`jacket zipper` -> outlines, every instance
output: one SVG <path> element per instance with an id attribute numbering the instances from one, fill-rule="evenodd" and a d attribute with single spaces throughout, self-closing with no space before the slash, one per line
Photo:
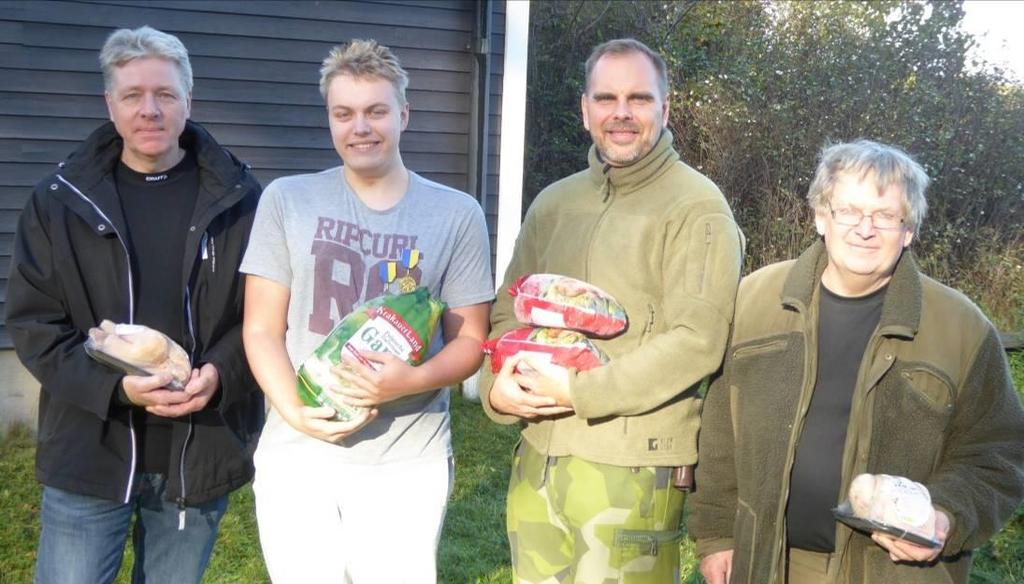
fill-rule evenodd
<path id="1" fill-rule="evenodd" d="M 133 415 L 133 411 L 130 407 L 128 411 L 129 419 L 129 426 L 131 442 L 131 450 L 132 454 L 131 459 L 131 469 L 128 482 L 125 493 L 124 502 L 125 504 L 129 503 L 134 479 L 134 474 L 136 463 L 137 448 L 136 439 L 134 428 Z"/>
<path id="2" fill-rule="evenodd" d="M 864 432 L 860 422 L 868 395 L 873 389 L 873 385 L 864 387 L 865 376 L 870 376 L 872 372 L 875 354 L 881 349 L 885 338 L 876 330 L 870 339 L 863 355 L 854 390 L 849 419 L 857 421 L 857 429 L 853 441 L 851 459 L 848 464 L 846 460 L 847 453 L 844 446 L 842 475 L 847 475 L 847 479 L 851 478 L 847 472 L 847 463 L 851 471 L 857 466 L 860 453 L 860 446 L 864 440 Z M 842 548 L 842 553 L 834 557 L 833 562 L 840 567 L 850 542 L 849 533 L 842 529 L 838 529 L 835 544 L 836 553 Z M 872 419 L 869 411 L 866 417 L 868 426 L 867 430 L 867 437 L 870 438 Z M 867 362 L 867 371 L 862 370 Z M 863 387 L 863 392 L 859 396 L 859 390 Z M 848 434 L 847 441 L 852 438 Z M 841 491 L 840 498 L 844 498 Z"/>
<path id="3" fill-rule="evenodd" d="M 179 474 L 181 491 L 177 500 L 177 504 L 179 512 L 179 516 L 178 531 L 184 530 L 186 518 L 186 492 L 184 466 L 186 449 L 193 433 L 193 428 L 192 415 L 190 412 L 189 417 L 189 425 L 187 434 L 183 444 L 179 461 Z"/>
<path id="4" fill-rule="evenodd" d="M 124 240 L 113 221 L 90 199 L 59 173 L 56 178 L 61 181 L 82 199 L 90 205 L 110 226 L 122 247 L 125 254 L 126 263 L 128 274 L 129 318 L 129 324 L 134 324 L 134 299 L 133 276 L 129 251 Z M 131 442 L 131 461 L 127 484 L 125 491 L 124 503 L 129 503 L 135 476 L 135 471 L 137 454 L 136 439 L 132 412 L 129 408 L 129 430 Z"/>
<path id="5" fill-rule="evenodd" d="M 812 296 L 811 306 L 803 306 L 805 340 L 804 349 L 804 378 L 799 399 L 797 412 L 792 424 L 785 471 L 783 475 L 782 496 L 780 501 L 787 501 L 790 493 L 789 479 L 795 459 L 796 436 L 802 428 L 803 419 L 806 414 L 806 409 L 800 407 L 803 401 L 804 394 L 808 392 L 807 386 L 812 383 L 811 392 L 815 378 L 812 369 L 817 367 L 816 357 L 812 366 L 812 352 L 816 356 L 817 340 L 816 314 L 812 314 L 815 300 Z M 775 543 L 769 581 L 778 581 L 778 574 L 781 556 L 783 551 L 786 527 L 785 514 L 786 505 L 780 505 L 775 519 L 776 529 Z M 809 406 L 810 398 L 806 404 Z"/>
<path id="6" fill-rule="evenodd" d="M 613 187 L 607 176 L 605 179 L 607 187 L 606 194 L 602 202 L 607 204 L 601 212 L 593 228 L 587 247 L 587 260 L 585 264 L 585 269 L 584 280 L 591 283 L 591 276 L 590 272 L 593 249 L 598 232 L 611 207 L 614 202 L 612 193 Z"/>
<path id="7" fill-rule="evenodd" d="M 186 450 L 193 432 L 193 421 L 192 414 L 189 414 L 189 422 L 187 435 L 183 443 L 179 460 L 179 469 L 180 491 L 177 501 L 179 512 L 179 530 L 183 530 L 185 526 L 186 510 L 186 497 L 187 493 L 184 467 Z M 191 293 L 187 283 L 184 287 L 185 309 L 189 335 L 191 341 L 190 350 L 190 360 L 193 367 L 196 362 L 196 349 L 197 345 L 191 305 Z M 205 232 L 201 244 L 203 259 L 207 254 L 205 245 L 207 237 Z"/>
<path id="8" fill-rule="evenodd" d="M 133 274 L 130 261 L 130 254 L 122 236 L 117 229 L 116 226 L 102 210 L 76 187 L 60 175 L 56 177 L 66 185 L 81 198 L 86 202 L 110 225 L 124 250 L 128 274 L 129 308 L 129 324 L 134 324 L 134 301 Z"/>

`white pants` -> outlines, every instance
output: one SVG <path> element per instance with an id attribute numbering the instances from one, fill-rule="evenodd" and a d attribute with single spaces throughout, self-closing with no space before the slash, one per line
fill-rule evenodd
<path id="1" fill-rule="evenodd" d="M 254 486 L 259 534 L 267 569 L 274 584 L 432 584 L 436 582 L 436 553 L 454 473 L 452 460 L 443 458 L 376 465 L 327 463 L 304 449 L 284 447 L 258 453 Z"/>

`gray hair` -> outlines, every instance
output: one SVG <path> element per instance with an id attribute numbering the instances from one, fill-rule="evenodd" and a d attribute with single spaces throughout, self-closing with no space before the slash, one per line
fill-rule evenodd
<path id="1" fill-rule="evenodd" d="M 399 60 L 389 48 L 378 43 L 374 40 L 354 39 L 347 44 L 334 47 L 322 63 L 320 70 L 321 78 L 319 84 L 321 94 L 326 100 L 328 87 L 333 78 L 339 75 L 348 75 L 355 78 L 385 79 L 394 86 L 400 105 L 406 105 L 406 91 L 408 84 L 408 74 L 402 67 Z"/>
<path id="2" fill-rule="evenodd" d="M 136 29 L 121 28 L 115 31 L 108 37 L 100 53 L 99 59 L 103 73 L 105 88 L 109 92 L 112 88 L 114 70 L 135 59 L 148 58 L 160 58 L 170 61 L 176 65 L 186 93 L 191 93 L 193 86 L 192 71 L 187 50 L 183 44 L 176 36 L 159 31 L 147 25 Z"/>
<path id="3" fill-rule="evenodd" d="M 666 63 L 662 57 L 643 43 L 633 38 L 624 38 L 607 41 L 595 47 L 585 63 L 585 92 L 589 91 L 589 87 L 593 69 L 600 58 L 606 55 L 624 55 L 632 53 L 640 53 L 649 59 L 656 71 L 660 95 L 663 100 L 667 97 L 669 88 Z"/>
<path id="4" fill-rule="evenodd" d="M 828 144 L 822 149 L 814 178 L 809 188 L 807 199 L 813 210 L 823 209 L 831 200 L 833 191 L 840 174 L 857 174 L 861 179 L 870 177 L 874 179 L 880 191 L 895 186 L 901 190 L 906 224 L 915 232 L 922 224 L 928 209 L 925 193 L 930 181 L 923 167 L 904 151 L 896 147 L 868 140 L 862 139 L 851 143 Z"/>

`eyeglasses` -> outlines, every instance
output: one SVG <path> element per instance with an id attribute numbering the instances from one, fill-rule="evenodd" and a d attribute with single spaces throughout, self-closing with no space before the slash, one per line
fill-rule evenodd
<path id="1" fill-rule="evenodd" d="M 831 215 L 836 222 L 841 225 L 854 227 L 859 226 L 865 217 L 869 217 L 871 225 L 876 229 L 883 230 L 892 230 L 900 228 L 905 222 L 904 218 L 889 211 L 882 210 L 867 214 L 855 208 L 845 207 L 837 209 L 832 207 L 830 202 L 828 205 Z"/>

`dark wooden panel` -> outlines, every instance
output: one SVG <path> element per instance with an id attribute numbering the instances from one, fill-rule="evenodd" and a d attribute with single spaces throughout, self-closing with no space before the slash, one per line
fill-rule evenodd
<path id="1" fill-rule="evenodd" d="M 0 322 L 0 349 L 10 349 L 14 347 L 12 343 L 8 332 L 5 326 Z M 3 303 L 0 303 L 0 309 L 4 308 L 3 307 Z"/>
<path id="2" fill-rule="evenodd" d="M 329 46 L 325 46 L 323 54 L 301 61 L 286 60 L 281 57 L 257 59 L 240 47 L 238 54 L 247 57 L 208 57 L 191 55 L 190 59 L 197 84 L 203 79 L 229 79 L 253 81 L 272 81 L 304 84 L 316 86 L 319 79 L 320 58 L 326 55 Z M 13 44 L 0 44 L 0 67 L 46 71 L 66 71 L 99 73 L 98 47 L 86 49 L 58 47 L 31 47 Z M 416 67 L 404 62 L 411 79 L 432 72 L 462 73 L 469 74 L 472 70 L 471 55 L 447 52 L 415 50 L 411 52 L 428 67 Z"/>
<path id="3" fill-rule="evenodd" d="M 164 9 L 182 10 L 193 13 L 216 13 L 232 15 L 239 14 L 304 19 L 331 20 L 339 22 L 362 22 L 368 24 L 445 29 L 449 30 L 472 31 L 472 5 L 444 5 L 435 1 L 418 5 L 389 5 L 371 2 L 333 0 L 329 2 L 304 2 L 261 0 L 257 2 L 215 1 L 206 0 L 202 2 L 188 1 L 161 0 L 159 6 Z M 105 0 L 95 4 L 108 4 L 118 6 L 147 7 L 152 3 Z"/>
<path id="4" fill-rule="evenodd" d="M 409 167 L 429 178 L 465 191 L 468 177 L 468 137 L 474 57 L 468 50 L 476 7 L 472 0 L 383 0 L 339 2 L 192 2 L 176 0 L 160 3 L 120 0 L 99 0 L 95 2 L 3 2 L 0 6 L 0 161 L 0 258 L 9 254 L 11 232 L 34 183 L 53 170 L 53 163 L 64 157 L 106 117 L 97 51 L 113 28 L 151 24 L 179 36 L 189 49 L 197 82 L 192 115 L 241 158 L 253 164 L 263 184 L 279 176 L 320 169 L 337 164 L 317 86 L 319 63 L 332 45 L 352 37 L 376 39 L 394 49 L 411 75 L 409 98 L 413 108 L 410 130 L 402 136 L 403 159 Z M 495 202 L 497 162 L 505 3 L 496 3 L 492 24 L 488 175 L 484 197 Z M 6 330 L 0 327 L 0 347 L 7 341 Z M 6 282 L 0 279 L 0 310 Z"/>
<path id="5" fill-rule="evenodd" d="M 324 108 L 324 103 L 314 85 L 283 84 L 212 80 L 199 80 L 194 95 L 194 101 L 214 100 L 241 103 L 261 103 Z M 40 93 L 65 96 L 84 96 L 94 100 L 98 107 L 105 108 L 102 97 L 103 87 L 99 73 L 48 72 L 20 69 L 7 69 L 0 67 L 0 75 L 4 80 L 4 89 L 11 92 Z M 468 93 L 437 91 L 409 90 L 406 95 L 414 111 L 449 113 L 468 113 L 470 97 Z"/>
<path id="6" fill-rule="evenodd" d="M 217 34 L 224 36 L 244 36 L 269 39 L 294 38 L 331 42 L 351 38 L 373 38 L 386 45 L 398 47 L 415 47 L 423 45 L 417 39 L 429 34 L 433 48 L 456 51 L 464 50 L 470 40 L 469 32 L 431 29 L 413 29 L 383 25 L 324 21 L 312 19 L 287 19 L 259 16 L 207 13 L 200 18 L 194 13 L 156 8 L 152 4 L 128 10 L 120 6 L 55 1 L 41 2 L 31 0 L 6 2 L 7 17 L 24 21 L 96 26 L 121 27 L 135 27 L 148 23 L 157 23 L 162 30 L 175 34 L 182 32 Z"/>
<path id="7" fill-rule="evenodd" d="M 2 186 L 0 189 L 0 210 L 19 210 L 23 209 L 31 194 L 31 188 L 27 187 L 22 187 Z"/>
<path id="8" fill-rule="evenodd" d="M 16 229 L 18 217 L 20 216 L 21 210 L 0 210 L 0 232 L 13 233 Z M 0 272 L 0 273 L 7 274 L 7 272 Z"/>
<path id="9" fill-rule="evenodd" d="M 229 37 L 229 43 L 222 34 L 182 33 L 174 32 L 188 48 L 195 75 L 204 74 L 206 59 L 235 59 L 243 56 L 247 59 L 319 64 L 333 46 L 345 39 L 340 37 L 326 41 L 307 40 L 301 36 L 296 39 L 271 39 L 256 37 Z M 78 24 L 58 24 L 43 22 L 28 22 L 22 23 L 0 20 L 0 38 L 33 51 L 41 49 L 77 49 L 83 51 L 83 56 L 74 58 L 72 68 L 86 70 L 98 70 L 98 51 L 113 28 L 106 26 L 85 26 Z M 411 47 L 392 47 L 407 70 L 436 70 L 468 72 L 472 70 L 473 56 L 464 48 L 454 51 L 444 51 L 430 45 Z M 86 61 L 92 64 L 91 69 L 84 69 Z"/>
<path id="10" fill-rule="evenodd" d="M 285 128 L 269 126 L 246 126 L 226 124 L 207 123 L 197 118 L 225 147 L 246 146 L 287 148 L 304 148 L 325 149 L 332 148 L 329 133 L 326 129 L 312 128 Z M 0 138 L 79 141 L 83 139 L 97 127 L 99 120 L 75 118 L 31 118 L 23 116 L 10 116 L 0 115 Z M 467 141 L 465 135 L 407 130 L 402 136 L 403 151 L 411 152 L 457 154 L 467 154 Z"/>
<path id="11" fill-rule="evenodd" d="M 289 126 L 327 129 L 327 117 L 323 107 L 305 106 L 294 106 L 284 107 L 275 105 L 249 104 L 193 100 L 192 118 L 206 122 L 257 125 Z M 102 100 L 94 97 L 63 96 L 47 94 L 7 93 L 0 101 L 0 115 L 53 116 L 81 117 L 102 120 L 107 118 L 107 110 Z M 454 114 L 439 112 L 423 112 L 423 115 L 410 115 L 409 129 L 413 131 L 459 133 L 468 133 L 469 118 L 467 114 Z"/>
<path id="12" fill-rule="evenodd" d="M 402 7 L 410 5 L 414 6 L 439 7 L 451 10 L 462 10 L 471 11 L 473 8 L 474 0 L 371 0 L 372 4 L 377 5 L 385 5 Z"/>
<path id="13" fill-rule="evenodd" d="M 33 187 L 39 180 L 53 169 L 53 164 L 33 163 L 0 163 L 0 185 L 18 187 Z M 6 231 L 4 223 L 0 222 L 0 232 Z M 9 212 L 7 211 L 0 211 L 0 214 Z"/>
<path id="14" fill-rule="evenodd" d="M 327 168 L 340 164 L 340 159 L 333 148 L 317 149 L 296 148 L 292 149 L 249 147 L 237 147 L 230 149 L 238 158 L 260 169 L 304 171 Z M 52 165 L 61 160 L 76 148 L 78 143 L 70 141 L 31 141 L 8 139 L 0 139 L 0 163 L 42 163 Z M 429 171 L 466 173 L 468 160 L 464 154 L 450 154 L 407 152 L 402 157 L 407 166 L 417 171 Z M 6 206 L 6 196 L 0 188 L 0 208 L 22 208 L 29 193 L 28 189 L 12 188 L 9 207 Z"/>
<path id="15" fill-rule="evenodd" d="M 13 233 L 0 233 L 0 255 L 11 256 L 13 252 L 13 243 L 14 237 Z M 0 274 L 6 276 L 7 272 L 0 272 Z"/>
<path id="16" fill-rule="evenodd" d="M 467 179 L 465 174 L 434 172 L 422 172 L 421 175 L 429 179 L 462 191 L 466 191 L 466 183 Z M 262 185 L 266 185 L 276 178 L 295 174 L 294 172 L 253 169 L 253 173 Z"/>
<path id="17" fill-rule="evenodd" d="M 194 99 L 290 105 L 306 105 L 322 107 L 324 103 L 317 86 L 317 76 L 308 83 L 282 83 L 270 81 L 247 81 L 223 79 L 197 79 L 193 94 Z M 0 78 L 4 79 L 4 90 L 94 96 L 100 99 L 103 92 L 102 78 L 98 71 L 93 73 L 79 72 L 56 72 L 25 69 L 0 68 Z M 425 71 L 410 80 L 410 90 L 407 97 L 416 105 L 416 97 L 427 91 L 444 92 L 445 96 L 437 97 L 434 101 L 464 101 L 461 111 L 468 111 L 470 75 L 460 73 Z M 465 87 L 465 93 L 459 90 Z"/>

